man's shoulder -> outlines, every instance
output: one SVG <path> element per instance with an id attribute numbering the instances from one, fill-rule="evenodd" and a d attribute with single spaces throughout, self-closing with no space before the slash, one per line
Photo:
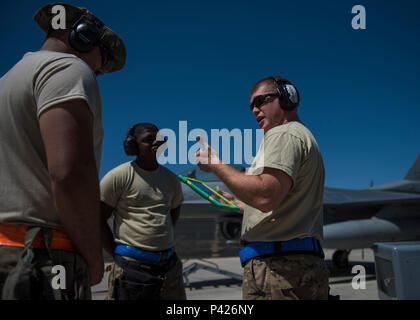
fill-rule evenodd
<path id="1" fill-rule="evenodd" d="M 63 71 L 75 69 L 80 76 L 86 75 L 87 76 L 93 76 L 93 73 L 87 63 L 78 57 L 72 54 L 53 51 L 41 50 L 42 51 L 30 52 L 26 53 L 22 58 L 21 62 L 27 64 L 27 63 L 36 65 L 38 71 L 40 72 L 45 69 L 50 69 L 51 67 L 55 71 Z"/>
<path id="2" fill-rule="evenodd" d="M 269 136 L 283 134 L 287 134 L 294 135 L 299 137 L 300 136 L 310 134 L 310 130 L 302 123 L 297 121 L 293 121 L 286 124 L 280 125 L 275 127 L 268 131 L 266 135 L 267 137 Z"/>
<path id="3" fill-rule="evenodd" d="M 268 131 L 265 136 L 265 140 L 269 140 L 274 137 L 279 136 L 284 136 L 288 138 L 293 138 L 297 139 L 306 144 L 310 141 L 315 141 L 314 137 L 310 130 L 301 122 L 294 121 L 286 124 L 277 126 Z"/>
<path id="4" fill-rule="evenodd" d="M 43 51 L 29 52 L 25 53 L 22 58 L 18 61 L 10 71 L 12 75 L 18 76 L 23 72 L 27 77 L 32 74 L 35 78 L 31 81 L 38 79 L 44 79 L 46 74 L 53 74 L 59 72 L 63 72 L 74 71 L 73 74 L 80 76 L 86 75 L 94 80 L 93 73 L 88 65 L 81 59 L 71 54 L 63 53 L 59 52 L 42 50 Z"/>
<path id="5" fill-rule="evenodd" d="M 28 52 L 23 56 L 22 60 L 27 61 L 25 60 L 31 61 L 29 60 L 38 61 L 48 61 L 63 60 L 67 60 L 75 63 L 76 64 L 80 64 L 88 66 L 83 60 L 76 56 L 72 54 L 54 51 L 42 50 L 33 52 Z"/>
<path id="6" fill-rule="evenodd" d="M 303 150 L 305 154 L 309 154 L 310 150 L 314 149 L 318 149 L 318 145 L 316 140 L 312 133 L 305 125 L 300 122 L 295 121 L 286 124 L 275 127 L 268 131 L 264 138 L 264 145 L 266 151 L 271 150 L 276 150 L 281 142 L 284 148 L 285 144 L 286 145 L 295 150 Z"/>
<path id="7" fill-rule="evenodd" d="M 121 176 L 119 177 L 121 177 L 131 173 L 132 171 L 132 161 L 128 161 L 130 162 L 126 162 L 119 165 L 110 170 L 106 175 L 111 175 L 115 177 Z"/>
<path id="8" fill-rule="evenodd" d="M 303 141 L 307 140 L 308 137 L 312 135 L 308 128 L 305 127 L 302 123 L 298 122 L 291 122 L 284 124 L 280 125 L 271 129 L 265 134 L 264 139 L 267 142 L 280 137 L 296 139 Z"/>
<path id="9" fill-rule="evenodd" d="M 133 166 L 133 161 L 127 161 L 117 166 L 110 171 L 114 171 L 123 172 L 131 170 Z"/>

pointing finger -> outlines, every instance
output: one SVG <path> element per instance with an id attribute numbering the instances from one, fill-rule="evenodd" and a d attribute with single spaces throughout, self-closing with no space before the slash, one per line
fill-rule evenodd
<path id="1" fill-rule="evenodd" d="M 196 140 L 200 142 L 201 145 L 205 148 L 209 147 L 208 146 L 207 142 L 200 136 L 198 135 L 196 138 Z"/>

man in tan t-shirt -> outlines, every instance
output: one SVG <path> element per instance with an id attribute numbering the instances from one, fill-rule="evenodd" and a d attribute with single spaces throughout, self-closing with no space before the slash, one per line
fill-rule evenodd
<path id="1" fill-rule="evenodd" d="M 108 299 L 125 300 L 160 299 L 182 300 L 186 299 L 182 273 L 182 265 L 175 252 L 174 243 L 174 227 L 180 213 L 180 207 L 183 200 L 182 188 L 179 179 L 169 170 L 158 164 L 156 154 L 158 149 L 164 142 L 157 137 L 158 131 L 156 126 L 146 123 L 140 123 L 129 129 L 124 145 L 126 154 L 130 156 L 136 156 L 136 160 L 122 164 L 109 172 L 104 176 L 100 184 L 102 215 L 103 241 L 104 249 L 114 257 L 115 262 L 112 266 L 109 278 Z M 113 213 L 113 233 L 106 222 Z"/>
<path id="2" fill-rule="evenodd" d="M 91 297 L 90 286 L 102 281 L 104 267 L 100 234 L 99 215 L 100 211 L 98 171 L 103 138 L 101 102 L 96 76 L 116 71 L 124 67 L 126 54 L 124 44 L 117 35 L 86 9 L 61 3 L 43 6 L 34 16 L 35 21 L 48 36 L 39 52 L 28 52 L 0 81 L 0 277 L 0 290 L 4 299 L 87 299 Z M 53 22 L 56 12 L 56 5 L 65 10 L 65 29 L 55 29 Z M 62 266 L 59 271 L 59 284 L 52 283 L 54 265 Z M 21 266 L 25 264 L 32 264 L 29 275 L 24 273 L 26 269 Z M 33 240 L 32 247 L 28 244 L 25 249 L 25 236 Z"/>
<path id="3" fill-rule="evenodd" d="M 203 149 L 197 152 L 197 161 L 201 170 L 215 173 L 238 199 L 229 194 L 218 189 L 223 194 L 237 203 L 244 215 L 242 227 L 240 258 L 244 267 L 243 288 L 243 299 L 328 299 L 328 274 L 320 242 L 322 241 L 324 172 L 323 161 L 316 141 L 312 134 L 301 122 L 297 114 L 297 107 L 299 103 L 299 94 L 296 88 L 287 80 L 281 77 L 269 77 L 256 83 L 251 92 L 250 108 L 265 135 L 258 152 L 247 174 L 241 173 L 221 162 L 212 148 L 199 138 L 203 145 Z"/>

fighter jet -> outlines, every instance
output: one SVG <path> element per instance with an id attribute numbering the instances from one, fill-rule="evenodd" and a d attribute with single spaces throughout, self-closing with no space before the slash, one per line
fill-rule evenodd
<path id="1" fill-rule="evenodd" d="M 324 233 L 323 248 L 338 249 L 333 256 L 333 264 L 338 267 L 347 266 L 350 250 L 358 248 L 367 248 L 372 247 L 374 242 L 407 241 L 420 239 L 420 153 L 416 160 L 407 174 L 402 180 L 362 190 L 354 190 L 330 188 L 324 188 Z M 183 258 L 194 257 L 208 257 L 236 255 L 239 248 L 238 240 L 240 235 L 242 216 L 237 213 L 221 211 L 200 196 L 183 183 L 184 203 L 181 210 L 181 219 L 177 225 L 176 233 L 176 241 L 178 250 Z M 211 187 L 219 186 L 223 190 L 230 191 L 215 175 L 200 171 L 198 167 L 194 167 L 181 174 L 204 181 Z M 235 169 L 243 172 L 246 168 L 239 165 L 233 165 Z"/>
<path id="2" fill-rule="evenodd" d="M 333 264 L 338 267 L 345 267 L 348 263 L 348 256 L 351 249 L 370 248 L 376 242 L 413 241 L 420 239 L 420 153 L 409 171 L 403 179 L 363 190 L 353 190 L 325 188 L 324 197 L 324 233 L 323 248 L 338 249 L 333 256 Z"/>

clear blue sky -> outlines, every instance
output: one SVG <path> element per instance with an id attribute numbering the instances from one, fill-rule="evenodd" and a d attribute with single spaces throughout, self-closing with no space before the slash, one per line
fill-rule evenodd
<path id="1" fill-rule="evenodd" d="M 258 79 L 275 74 L 283 75 L 296 84 L 301 94 L 300 117 L 316 136 L 322 152 L 326 169 L 326 186 L 360 189 L 368 187 L 372 179 L 376 185 L 403 178 L 420 151 L 420 107 L 419 103 L 420 73 L 420 22 L 418 18 L 420 3 L 414 0 L 390 1 L 380 0 L 298 1 L 125 1 L 67 1 L 74 5 L 86 7 L 120 35 L 126 44 L 128 54 L 125 69 L 99 78 L 102 101 L 105 136 L 100 176 L 119 164 L 130 159 L 123 152 L 122 143 L 128 127 L 137 122 L 151 122 L 162 128 L 171 128 L 177 132 L 178 121 L 187 120 L 189 129 L 202 128 L 210 133 L 210 129 L 257 129 L 257 124 L 248 107 L 249 90 Z M 45 36 L 32 19 L 33 13 L 48 1 L 8 1 L 1 4 L 0 37 L 2 45 L 0 64 L 0 74 L 7 72 L 26 52 L 39 50 Z M 367 29 L 356 31 L 351 28 L 352 6 L 363 4 L 367 12 Z M 171 165 L 173 172 L 180 172 L 189 166 Z"/>

